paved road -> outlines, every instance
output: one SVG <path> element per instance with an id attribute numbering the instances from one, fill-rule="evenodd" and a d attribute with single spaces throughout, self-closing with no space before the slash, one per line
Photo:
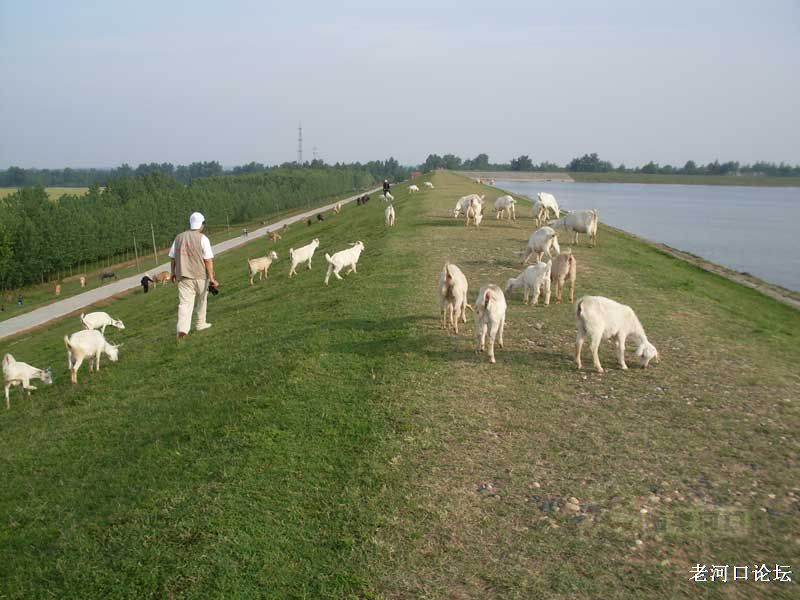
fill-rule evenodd
<path id="1" fill-rule="evenodd" d="M 0 340 L 39 326 L 68 315 L 96 303 L 140 286 L 140 281 L 145 272 L 143 272 L 77 295 L 39 308 L 19 316 L 0 322 Z M 286 218 L 249 233 L 248 238 L 238 237 L 213 246 L 215 255 L 240 246 L 261 237 L 266 236 L 268 232 L 281 228 L 286 224 L 291 224 L 314 216 L 319 213 L 331 210 L 336 203 L 327 205 Z M 170 269 L 170 263 L 166 263 L 146 271 L 148 273 L 152 273 Z M 341 200 L 344 204 L 352 202 L 361 194 Z M 381 190 L 381 187 L 365 192 L 371 194 Z"/>

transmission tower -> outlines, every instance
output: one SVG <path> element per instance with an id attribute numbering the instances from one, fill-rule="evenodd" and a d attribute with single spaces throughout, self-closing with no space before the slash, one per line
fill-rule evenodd
<path id="1" fill-rule="evenodd" d="M 303 124 L 299 123 L 298 130 L 298 141 L 297 160 L 299 166 L 303 164 L 302 152 L 303 154 L 302 145 L 302 125 Z"/>

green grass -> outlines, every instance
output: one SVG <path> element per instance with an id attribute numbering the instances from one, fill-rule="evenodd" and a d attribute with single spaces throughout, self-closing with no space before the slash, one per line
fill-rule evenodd
<path id="1" fill-rule="evenodd" d="M 409 196 L 395 189 L 398 227 L 385 231 L 381 203 L 347 207 L 342 215 L 310 227 L 293 227 L 279 244 L 269 281 L 249 288 L 244 259 L 264 252 L 263 241 L 219 256 L 217 268 L 223 292 L 210 300 L 211 329 L 174 343 L 175 288 L 132 294 L 107 307 L 128 329 L 107 331 L 114 341 L 125 341 L 119 364 L 104 363 L 99 374 L 79 373 L 80 385 L 68 385 L 62 336 L 78 329 L 75 317 L 22 336 L 0 349 L 39 366 L 53 365 L 56 383 L 0 412 L 3 484 L 0 505 L 0 597 L 543 598 L 790 597 L 794 584 L 690 584 L 689 569 L 694 563 L 799 563 L 798 462 L 800 316 L 782 304 L 601 227 L 598 248 L 577 247 L 578 295 L 597 292 L 633 305 L 663 360 L 649 369 L 618 370 L 611 346 L 600 351 L 607 374 L 575 371 L 571 356 L 575 325 L 571 305 L 524 307 L 518 294 L 510 298 L 505 348 L 497 350 L 496 366 L 475 354 L 470 322 L 458 337 L 439 330 L 434 284 L 446 257 L 460 265 L 470 281 L 471 300 L 484 282 L 500 283 L 520 270 L 512 251 L 523 246 L 532 227 L 529 218 L 511 224 L 488 217 L 479 231 L 450 217 L 455 198 L 481 187 L 450 173 L 435 174 L 436 190 Z M 324 289 L 324 254 L 358 239 L 366 243 L 358 271 Z M 287 249 L 315 236 L 322 241 L 313 268 L 288 281 Z M 549 509 L 573 494 L 592 511 L 573 516 Z"/>
<path id="2" fill-rule="evenodd" d="M 629 183 L 668 184 L 697 185 L 723 185 L 777 187 L 800 187 L 800 177 L 753 176 L 749 175 L 737 176 L 715 175 L 690 175 L 676 174 L 672 175 L 633 173 L 597 173 L 567 172 L 569 176 L 577 182 Z"/>

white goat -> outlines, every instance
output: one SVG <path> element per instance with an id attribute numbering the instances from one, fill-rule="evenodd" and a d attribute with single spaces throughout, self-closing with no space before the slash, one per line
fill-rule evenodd
<path id="1" fill-rule="evenodd" d="M 480 289 L 475 305 L 477 348 L 480 352 L 484 351 L 487 331 L 489 336 L 489 344 L 488 355 L 491 363 L 495 363 L 494 346 L 495 339 L 497 336 L 499 348 L 503 348 L 503 335 L 507 305 L 502 290 L 494 284 L 490 284 Z"/>
<path id="2" fill-rule="evenodd" d="M 52 384 L 52 374 L 49 368 L 45 370 L 36 368 L 26 363 L 16 361 L 11 354 L 6 354 L 2 361 L 2 366 L 4 385 L 6 408 L 10 410 L 10 400 L 9 391 L 12 386 L 20 386 L 20 391 L 23 397 L 26 390 L 30 396 L 30 391 L 38 389 L 29 383 L 31 379 L 41 379 L 43 383 L 47 385 Z"/>
<path id="3" fill-rule="evenodd" d="M 93 312 L 88 314 L 81 314 L 80 319 L 86 329 L 91 330 L 100 329 L 103 335 L 106 327 L 110 325 L 124 331 L 125 327 L 122 321 L 114 319 L 111 316 L 104 312 Z"/>
<path id="4" fill-rule="evenodd" d="M 560 247 L 558 242 L 557 233 L 551 227 L 545 226 L 534 231 L 530 236 L 527 247 L 518 253 L 522 256 L 521 264 L 525 264 L 531 255 L 536 255 L 537 262 L 541 261 L 543 255 L 547 254 L 548 258 L 552 258 L 560 253 Z"/>
<path id="5" fill-rule="evenodd" d="M 570 282 L 570 288 L 569 301 L 573 304 L 577 269 L 577 263 L 576 259 L 569 248 L 557 256 L 553 261 L 551 272 L 551 283 L 556 283 L 556 299 L 559 304 L 562 300 L 562 292 L 566 279 L 569 278 Z"/>
<path id="6" fill-rule="evenodd" d="M 548 214 L 547 209 L 541 201 L 535 200 L 532 206 L 532 218 L 535 220 L 537 227 L 546 221 Z"/>
<path id="7" fill-rule="evenodd" d="M 476 227 L 479 227 L 483 217 L 482 210 L 483 208 L 482 203 L 478 198 L 472 197 L 466 211 L 466 220 L 465 224 L 467 227 L 472 219 Z"/>
<path id="8" fill-rule="evenodd" d="M 339 214 L 341 211 L 343 205 L 341 201 L 339 202 L 337 202 L 332 209 L 334 214 Z"/>
<path id="9" fill-rule="evenodd" d="M 460 318 L 466 324 L 466 309 L 471 307 L 468 303 L 468 282 L 460 268 L 453 264 L 446 263 L 439 277 L 438 286 L 438 291 L 442 320 L 442 329 L 447 329 L 448 323 L 452 324 L 455 333 L 458 334 L 458 322 Z"/>
<path id="10" fill-rule="evenodd" d="M 454 210 L 454 218 L 458 218 L 462 213 L 466 213 L 467 210 L 470 205 L 472 200 L 476 199 L 482 204 L 484 196 L 476 194 L 471 194 L 466 196 L 462 197 L 458 200 Z"/>
<path id="11" fill-rule="evenodd" d="M 385 210 L 385 222 L 386 226 L 393 227 L 395 224 L 395 210 L 393 205 L 388 205 Z"/>
<path id="12" fill-rule="evenodd" d="M 637 347 L 635 353 L 645 369 L 651 360 L 659 361 L 659 355 L 655 347 L 650 343 L 638 318 L 631 307 L 601 296 L 584 296 L 577 302 L 576 313 L 577 335 L 575 353 L 577 368 L 581 369 L 581 352 L 584 341 L 589 338 L 594 366 L 599 373 L 604 372 L 599 360 L 598 351 L 601 341 L 616 338 L 619 365 L 623 370 L 628 369 L 625 360 L 625 344 L 628 337 L 632 338 Z"/>
<path id="13" fill-rule="evenodd" d="M 434 189 L 434 185 L 432 182 L 428 181 L 427 181 L 423 183 L 427 188 L 432 189 Z"/>
<path id="14" fill-rule="evenodd" d="M 108 343 L 101 332 L 94 330 L 85 330 L 74 333 L 70 336 L 63 336 L 68 356 L 68 364 L 71 382 L 77 385 L 77 373 L 84 359 L 89 359 L 90 371 L 94 369 L 99 371 L 101 354 L 105 353 L 112 362 L 116 362 L 119 357 L 119 348 L 121 344 L 116 346 Z"/>
<path id="15" fill-rule="evenodd" d="M 413 184 L 408 187 L 408 191 L 411 193 L 418 192 L 420 191 L 418 186 L 414 184 Z"/>
<path id="16" fill-rule="evenodd" d="M 579 234 L 584 233 L 588 234 L 590 238 L 590 242 L 592 246 L 596 245 L 596 240 L 598 219 L 597 210 L 585 210 L 581 211 L 574 211 L 559 219 L 551 221 L 548 224 L 553 227 L 562 227 L 567 231 L 572 231 L 574 234 L 573 244 L 577 244 Z"/>
<path id="17" fill-rule="evenodd" d="M 384 202 L 394 201 L 394 197 L 389 191 L 383 193 L 382 197 Z"/>
<path id="18" fill-rule="evenodd" d="M 497 219 L 504 218 L 506 210 L 509 214 L 509 220 L 516 220 L 515 209 L 515 199 L 509 195 L 505 195 L 497 198 L 494 204 L 495 210 L 497 213 Z"/>
<path id="19" fill-rule="evenodd" d="M 289 253 L 291 260 L 291 265 L 289 273 L 289 278 L 296 274 L 296 267 L 300 264 L 307 261 L 307 268 L 311 270 L 312 257 L 319 245 L 319 241 L 316 237 L 314 240 L 302 247 L 297 249 L 290 248 Z"/>
<path id="20" fill-rule="evenodd" d="M 344 279 L 339 275 L 339 271 L 346 266 L 350 267 L 346 274 L 353 272 L 357 273 L 356 266 L 359 259 L 360 255 L 364 248 L 363 242 L 359 241 L 350 246 L 350 248 L 336 253 L 332 256 L 325 254 L 326 261 L 329 263 L 328 270 L 325 279 L 325 285 L 328 285 L 330 275 L 333 273 L 339 280 Z"/>
<path id="21" fill-rule="evenodd" d="M 540 202 L 544 205 L 546 209 L 552 210 L 556 219 L 560 217 L 560 212 L 558 204 L 555 197 L 551 193 L 541 192 L 537 194 L 537 196 Z"/>
<path id="22" fill-rule="evenodd" d="M 549 305 L 551 293 L 551 273 L 552 261 L 545 262 L 539 262 L 534 265 L 529 266 L 515 278 L 508 279 L 505 290 L 505 294 L 509 294 L 519 287 L 523 287 L 523 301 L 526 305 L 530 303 L 530 292 L 533 291 L 533 297 L 532 304 L 537 304 L 541 291 L 544 290 L 544 306 Z"/>
<path id="23" fill-rule="evenodd" d="M 265 278 L 268 278 L 268 271 L 272 263 L 278 259 L 278 255 L 275 251 L 271 251 L 267 256 L 253 259 L 248 259 L 249 275 L 249 284 L 253 286 L 255 273 L 259 275 L 259 281 L 261 281 Z"/>

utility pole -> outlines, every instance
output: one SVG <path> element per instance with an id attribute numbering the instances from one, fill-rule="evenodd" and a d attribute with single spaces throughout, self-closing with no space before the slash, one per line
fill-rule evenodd
<path id="1" fill-rule="evenodd" d="M 137 271 L 140 267 L 138 253 L 135 234 L 133 234 L 133 241 L 135 254 L 135 258 L 137 267 Z"/>
<path id="2" fill-rule="evenodd" d="M 230 233 L 230 226 L 229 217 L 226 213 L 227 231 L 229 235 Z"/>
<path id="3" fill-rule="evenodd" d="M 157 265 L 158 264 L 157 251 L 156 243 L 155 242 L 154 231 L 152 223 L 151 224 L 151 232 L 153 247 L 154 253 L 155 265 Z"/>
<path id="4" fill-rule="evenodd" d="M 298 130 L 298 141 L 297 160 L 298 166 L 302 166 L 303 162 L 302 153 L 302 125 L 303 124 L 299 123 Z"/>

